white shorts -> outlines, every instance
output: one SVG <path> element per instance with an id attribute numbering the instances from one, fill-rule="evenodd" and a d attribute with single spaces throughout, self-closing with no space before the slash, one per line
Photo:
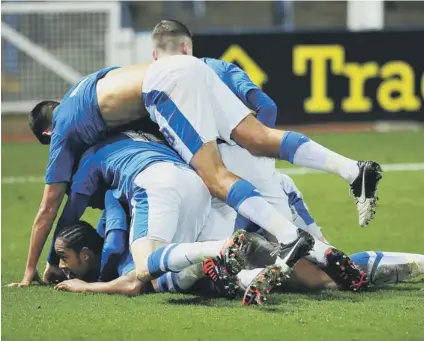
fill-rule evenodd
<path id="1" fill-rule="evenodd" d="M 184 165 L 167 162 L 159 162 L 142 171 L 135 179 L 135 189 L 131 204 L 130 246 L 134 241 L 142 238 L 170 243 L 191 242 L 196 240 L 204 227 L 210 210 L 211 198 L 208 190 L 199 176 L 191 169 Z"/>
<path id="2" fill-rule="evenodd" d="M 211 210 L 205 225 L 199 236 L 196 241 L 200 242 L 207 241 L 213 241 L 222 240 L 229 236 L 233 233 L 234 229 L 235 222 L 237 214 L 233 209 L 220 200 L 215 198 L 212 198 Z"/>
<path id="3" fill-rule="evenodd" d="M 143 98 L 151 119 L 159 125 L 160 130 L 169 143 L 188 164 L 195 153 L 201 148 L 203 144 L 219 138 L 231 144 L 235 144 L 231 139 L 231 132 L 246 116 L 250 114 L 250 110 L 243 104 L 221 80 L 212 69 L 199 59 L 191 56 L 179 55 L 163 58 L 153 63 L 147 70 L 143 82 Z"/>

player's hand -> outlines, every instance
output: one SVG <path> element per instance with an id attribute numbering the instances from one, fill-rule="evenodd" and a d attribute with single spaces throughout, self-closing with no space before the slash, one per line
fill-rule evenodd
<path id="1" fill-rule="evenodd" d="M 45 283 L 56 284 L 67 279 L 65 273 L 57 266 L 47 263 L 46 267 L 43 274 L 43 280 Z"/>
<path id="2" fill-rule="evenodd" d="M 82 293 L 86 291 L 87 283 L 81 280 L 77 279 L 73 279 L 71 280 L 67 280 L 60 283 L 55 286 L 56 290 L 73 292 Z"/>
<path id="3" fill-rule="evenodd" d="M 40 278 L 40 277 L 36 269 L 26 269 L 23 280 L 21 282 L 17 282 L 9 284 L 8 287 L 26 287 L 31 286 L 32 282 L 34 281 L 41 285 L 47 284 Z"/>

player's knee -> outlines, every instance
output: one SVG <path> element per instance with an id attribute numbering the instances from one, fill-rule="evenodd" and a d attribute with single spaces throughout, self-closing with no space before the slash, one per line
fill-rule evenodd
<path id="1" fill-rule="evenodd" d="M 136 262 L 136 277 L 138 280 L 139 281 L 144 284 L 152 280 L 153 277 L 151 275 L 148 269 L 147 262 L 147 257 L 142 264 L 137 264 Z"/>
<path id="2" fill-rule="evenodd" d="M 148 264 L 148 258 L 151 253 L 162 245 L 164 243 L 157 242 L 153 240 L 145 239 L 136 239 L 131 245 L 131 252 L 134 260 L 137 279 L 143 283 L 150 281 L 152 277 L 149 271 Z"/>

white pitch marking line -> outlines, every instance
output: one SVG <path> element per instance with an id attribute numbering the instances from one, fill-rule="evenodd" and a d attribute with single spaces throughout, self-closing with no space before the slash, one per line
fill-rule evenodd
<path id="1" fill-rule="evenodd" d="M 400 163 L 396 164 L 385 164 L 381 165 L 384 172 L 391 172 L 414 171 L 424 171 L 424 163 Z M 27 177 L 3 177 L 1 181 L 2 184 L 11 184 L 34 183 L 44 183 L 44 178 L 41 176 L 29 176 Z M 324 172 L 316 170 L 304 168 L 277 168 L 278 172 L 290 175 L 320 174 L 323 174 Z"/>

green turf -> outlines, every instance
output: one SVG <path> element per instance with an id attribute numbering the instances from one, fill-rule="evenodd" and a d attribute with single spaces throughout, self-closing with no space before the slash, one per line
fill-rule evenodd
<path id="1" fill-rule="evenodd" d="M 21 289 L 3 287 L 8 283 L 20 280 L 23 274 L 32 221 L 37 210 L 41 195 L 42 183 L 2 184 L 2 340 L 17 340 L 237 340 L 424 340 L 424 282 L 419 279 L 411 283 L 380 289 L 359 295 L 329 291 L 318 294 L 276 294 L 270 297 L 269 306 L 242 308 L 240 301 L 212 300 L 185 295 L 158 294 L 132 298 L 114 296 L 59 293 L 48 287 L 36 287 Z M 386 173 L 380 187 L 380 206 L 375 220 L 369 228 L 361 229 L 357 224 L 356 210 L 343 181 L 334 175 L 317 174 L 293 176 L 316 219 L 322 227 L 328 239 L 348 252 L 368 250 L 397 251 L 424 253 L 424 209 L 422 195 L 424 187 L 424 171 Z M 353 158 L 374 158 L 383 163 L 408 162 L 424 162 L 424 133 L 357 134 L 325 134 L 312 136 L 318 141 Z M 19 176 L 42 176 L 47 158 L 47 148 L 32 144 L 2 144 L 2 177 Z M 91 211 L 84 217 L 94 224 L 100 212 Z M 47 250 L 42 255 L 41 271 Z"/>

